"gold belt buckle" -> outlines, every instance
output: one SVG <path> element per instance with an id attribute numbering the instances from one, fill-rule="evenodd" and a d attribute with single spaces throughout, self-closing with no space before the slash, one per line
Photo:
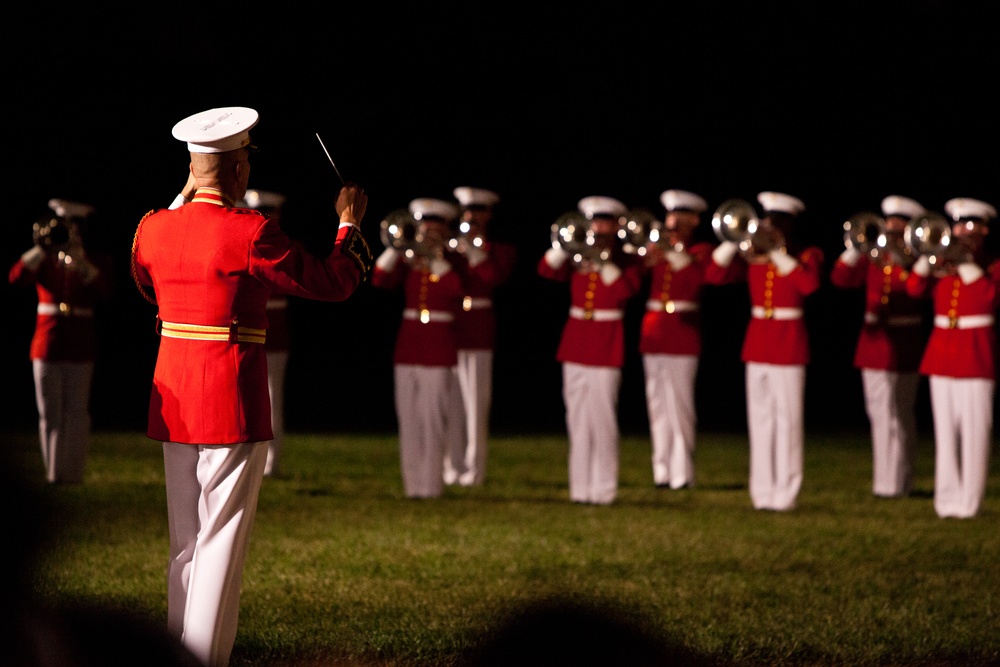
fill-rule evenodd
<path id="1" fill-rule="evenodd" d="M 594 315 L 592 310 L 585 310 L 584 314 L 583 319 L 588 321 L 593 319 Z"/>
<path id="2" fill-rule="evenodd" d="M 68 315 L 71 310 L 71 306 L 67 303 L 61 301 L 58 305 L 58 309 L 61 315 Z"/>
<path id="3" fill-rule="evenodd" d="M 427 309 L 422 309 L 419 316 L 420 322 L 425 324 L 430 322 L 430 311 Z"/>
<path id="4" fill-rule="evenodd" d="M 465 296 L 463 299 L 463 310 L 467 312 L 472 310 L 472 296 Z"/>
<path id="5" fill-rule="evenodd" d="M 671 313 L 675 312 L 675 303 L 671 300 L 666 300 L 663 305 L 665 313 Z"/>
<path id="6" fill-rule="evenodd" d="M 765 307 L 764 312 L 764 318 L 767 319 L 773 319 L 774 313 L 774 312 L 773 308 L 767 307 Z"/>
<path id="7" fill-rule="evenodd" d="M 949 316 L 948 329 L 956 329 L 958 326 L 958 316 Z"/>

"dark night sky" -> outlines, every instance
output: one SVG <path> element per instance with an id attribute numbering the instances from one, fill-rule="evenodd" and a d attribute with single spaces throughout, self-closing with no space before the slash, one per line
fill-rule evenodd
<path id="1" fill-rule="evenodd" d="M 826 273 L 843 245 L 841 221 L 892 193 L 910 195 L 936 211 L 952 196 L 969 196 L 1000 204 L 1000 117 L 995 100 L 1000 73 L 1000 47 L 988 3 L 919 0 L 889 3 L 693 3 L 687 8 L 632 9 L 626 2 L 570 12 L 477 3 L 464 10 L 380 6 L 332 7 L 332 16 L 283 9 L 272 13 L 223 8 L 192 16 L 141 9 L 97 14 L 93 6 L 52 12 L 41 6 L 10 26 L 6 49 L 8 214 L 0 245 L 7 267 L 31 244 L 31 226 L 52 196 L 89 202 L 97 208 L 87 240 L 115 261 L 115 298 L 98 311 L 101 338 L 92 409 L 97 427 L 143 430 L 156 343 L 153 308 L 138 296 L 127 269 L 134 226 L 148 210 L 167 205 L 184 182 L 188 154 L 169 132 L 180 118 L 213 106 L 251 106 L 261 112 L 251 186 L 287 193 L 287 231 L 319 251 L 330 241 L 338 181 L 314 135 L 319 131 L 344 177 L 363 183 L 371 199 L 363 228 L 374 251 L 381 251 L 377 224 L 389 212 L 420 196 L 448 197 L 455 185 L 485 185 L 503 196 L 496 233 L 517 244 L 521 262 L 513 280 L 496 297 L 500 318 L 494 419 L 498 431 L 561 430 L 560 370 L 553 357 L 568 303 L 566 289 L 535 277 L 534 266 L 548 245 L 550 224 L 584 195 L 601 194 L 660 212 L 659 193 L 668 188 L 694 189 L 714 207 L 731 196 L 753 200 L 758 190 L 784 190 L 806 201 L 799 230 L 827 253 Z M 397 297 L 365 286 L 346 304 L 294 302 L 287 419 L 291 430 L 365 431 L 394 429 L 391 352 L 400 305 Z M 861 295 L 824 288 L 807 303 L 814 360 L 808 371 L 807 427 L 864 425 L 859 376 L 849 365 L 862 310 Z M 745 289 L 714 288 L 705 298 L 705 350 L 699 380 L 699 419 L 704 429 L 743 428 L 744 414 L 740 344 L 746 317 Z M 4 283 L 5 341 L 0 368 L 5 426 L 32 428 L 35 415 L 28 349 L 35 298 Z M 633 348 L 622 379 L 622 427 L 640 433 L 645 427 L 640 364 Z M 634 349 L 639 309 L 627 320 Z"/>

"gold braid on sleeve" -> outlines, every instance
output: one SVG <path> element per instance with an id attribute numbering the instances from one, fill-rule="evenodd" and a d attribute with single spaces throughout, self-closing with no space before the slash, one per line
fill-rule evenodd
<path id="1" fill-rule="evenodd" d="M 138 237 L 142 224 L 154 211 L 150 210 L 140 221 L 136 229 L 133 239 L 131 250 L 131 274 L 138 289 L 143 298 L 150 303 L 156 305 L 157 303 L 154 297 L 149 294 L 140 282 L 137 274 L 136 265 L 136 250 L 138 241 Z"/>

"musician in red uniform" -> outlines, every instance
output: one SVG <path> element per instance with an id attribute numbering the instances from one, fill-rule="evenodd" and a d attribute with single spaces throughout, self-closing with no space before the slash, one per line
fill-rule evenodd
<path id="1" fill-rule="evenodd" d="M 723 241 L 712 253 L 712 264 L 706 268 L 706 283 L 721 284 L 737 280 L 747 280 L 752 307 L 741 355 L 746 367 L 746 388 L 750 454 L 749 492 L 753 506 L 761 510 L 784 511 L 794 509 L 803 478 L 804 404 L 806 366 L 810 357 L 809 341 L 803 315 L 805 299 L 819 288 L 823 255 L 819 248 L 809 247 L 798 252 L 791 234 L 795 220 L 805 207 L 801 200 L 785 193 L 761 192 L 757 198 L 764 212 L 758 231 L 752 235 L 752 249 L 738 257 L 739 244 L 730 240 Z"/>
<path id="2" fill-rule="evenodd" d="M 464 422 L 456 420 L 456 432 L 449 440 L 449 452 L 445 458 L 444 483 L 466 486 L 480 485 L 484 482 L 488 455 L 489 424 L 493 384 L 493 362 L 496 333 L 496 317 L 493 305 L 493 292 L 510 277 L 517 259 L 514 245 L 490 239 L 489 226 L 494 219 L 495 207 L 500 201 L 498 193 L 481 188 L 465 186 L 456 188 L 453 193 L 462 208 L 459 233 L 456 237 L 456 248 L 466 259 L 465 294 L 455 322 L 457 349 L 457 371 Z"/>
<path id="3" fill-rule="evenodd" d="M 404 308 L 394 350 L 394 395 L 398 422 L 401 471 L 405 495 L 410 498 L 438 498 L 443 492 L 443 470 L 449 434 L 454 433 L 452 421 L 464 418 L 457 401 L 457 352 L 455 320 L 465 293 L 460 256 L 444 246 L 451 235 L 451 225 L 459 214 L 458 206 L 446 201 L 430 198 L 412 200 L 408 208 L 418 227 L 416 248 L 402 249 L 389 245 L 376 260 L 372 278 L 372 286 L 385 289 L 404 289 Z"/>
<path id="4" fill-rule="evenodd" d="M 163 441 L 170 544 L 168 575 L 168 627 L 206 666 L 223 667 L 228 661 L 236 635 L 242 572 L 272 431 L 264 344 L 267 336 L 266 302 L 273 291 L 330 302 L 348 298 L 366 276 L 371 257 L 358 229 L 368 198 L 356 184 L 342 187 L 338 197 L 339 229 L 335 246 L 325 260 L 314 256 L 283 232 L 276 221 L 254 210 L 234 206 L 246 192 L 249 175 L 250 130 L 258 121 L 257 111 L 243 107 L 214 108 L 177 122 L 172 135 L 186 143 L 190 154 L 190 176 L 180 199 L 190 201 L 174 208 L 149 212 L 140 222 L 133 239 L 132 272 L 141 293 L 158 306 L 157 325 L 161 335 L 150 400 L 148 437 Z"/>
<path id="5" fill-rule="evenodd" d="M 701 346 L 700 298 L 705 273 L 714 245 L 704 242 L 691 245 L 691 237 L 708 205 L 699 194 L 671 188 L 660 195 L 666 214 L 664 224 L 666 239 L 647 244 L 646 265 L 650 274 L 649 293 L 640 333 L 639 350 L 643 358 L 647 406 L 652 444 L 652 463 L 653 479 L 656 487 L 678 489 L 694 486 L 695 481 L 694 458 L 696 428 L 695 383 Z"/>
<path id="6" fill-rule="evenodd" d="M 571 305 L 556 354 L 557 360 L 562 363 L 563 388 L 569 444 L 569 495 L 572 502 L 606 505 L 615 501 L 618 488 L 619 458 L 619 429 L 617 419 L 617 408 L 625 350 L 623 318 L 628 300 L 641 290 L 643 270 L 642 264 L 623 252 L 616 242 L 620 217 L 626 213 L 626 205 L 615 199 L 603 196 L 590 196 L 579 201 L 578 210 L 588 220 L 595 239 L 595 246 L 604 253 L 602 258 L 594 255 L 577 260 L 558 243 L 548 249 L 537 265 L 537 273 L 544 278 L 569 283 Z"/>
<path id="7" fill-rule="evenodd" d="M 84 475 L 91 431 L 89 403 L 96 348 L 93 306 L 110 296 L 110 273 L 107 266 L 102 267 L 86 254 L 79 223 L 93 213 L 91 205 L 53 198 L 48 204 L 53 212 L 35 224 L 35 245 L 18 259 L 9 272 L 9 283 L 35 288 L 38 299 L 36 323 L 29 351 L 33 371 L 41 450 L 47 483 L 82 483 Z"/>
<path id="8" fill-rule="evenodd" d="M 919 381 L 918 365 L 926 342 L 922 322 L 922 303 L 908 294 L 906 284 L 914 258 L 905 246 L 903 234 L 909 220 L 923 212 L 923 206 L 915 200 L 897 195 L 890 195 L 882 200 L 881 209 L 884 219 L 883 246 L 872 243 L 868 252 L 863 252 L 848 238 L 846 248 L 837 259 L 829 276 L 834 286 L 846 289 L 864 288 L 866 307 L 854 357 L 854 366 L 860 369 L 866 410 L 870 425 L 873 452 L 872 491 L 875 496 L 889 498 L 907 496 L 911 489 L 917 434 L 915 405 Z"/>
<path id="9" fill-rule="evenodd" d="M 1000 304 L 1000 260 L 986 256 L 985 243 L 989 222 L 998 215 L 993 205 L 971 198 L 954 198 L 945 203 L 945 211 L 952 221 L 952 246 L 957 250 L 942 254 L 935 270 L 927 253 L 917 258 L 906 286 L 912 296 L 930 295 L 933 301 L 934 325 L 920 364 L 920 373 L 928 376 L 935 438 L 935 474 L 934 507 L 939 518 L 972 518 L 977 514 L 986 491 L 992 433 L 996 346 L 995 317 Z"/>
<path id="10" fill-rule="evenodd" d="M 265 476 L 279 476 L 281 472 L 281 457 L 284 443 L 285 425 L 284 413 L 285 383 L 290 343 L 290 333 L 288 323 L 288 298 L 286 294 L 272 293 L 266 304 L 266 314 L 268 325 L 268 331 L 264 346 L 267 360 L 268 386 L 271 405 L 271 418 L 273 437 L 269 444 L 267 458 L 264 471 Z M 258 210 L 281 225 L 282 208 L 286 198 L 282 194 L 264 190 L 251 189 L 247 192 L 241 205 Z"/>

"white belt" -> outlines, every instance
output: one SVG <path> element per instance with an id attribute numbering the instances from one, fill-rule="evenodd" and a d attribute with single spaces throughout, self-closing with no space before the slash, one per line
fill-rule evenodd
<path id="1" fill-rule="evenodd" d="M 68 316 L 89 317 L 93 316 L 93 310 L 89 307 L 78 307 L 63 303 L 56 304 L 54 303 L 38 303 L 37 308 L 37 313 L 41 315 L 51 315 Z"/>
<path id="2" fill-rule="evenodd" d="M 287 299 L 282 298 L 280 299 L 268 299 L 266 303 L 266 309 L 271 310 L 286 309 L 288 304 Z"/>
<path id="3" fill-rule="evenodd" d="M 678 312 L 689 312 L 699 310 L 699 304 L 691 301 L 675 300 L 668 300 L 665 302 L 658 299 L 651 299 L 647 301 L 646 307 L 647 311 L 671 313 Z"/>
<path id="4" fill-rule="evenodd" d="M 408 308 L 403 310 L 403 318 L 411 320 L 419 320 L 424 323 L 433 322 L 451 322 L 455 319 L 453 313 L 445 311 L 433 311 L 425 309 L 421 310 L 412 308 Z"/>
<path id="5" fill-rule="evenodd" d="M 761 319 L 788 320 L 802 319 L 803 312 L 801 308 L 782 307 L 770 308 L 766 308 L 762 306 L 752 306 L 751 313 L 754 318 Z"/>
<path id="6" fill-rule="evenodd" d="M 919 315 L 905 316 L 893 316 L 881 321 L 877 314 L 870 312 L 866 312 L 864 316 L 864 322 L 867 324 L 876 324 L 881 323 L 890 327 L 896 327 L 917 326 L 922 323 L 922 319 Z"/>
<path id="7" fill-rule="evenodd" d="M 946 315 L 936 315 L 934 319 L 934 325 L 938 328 L 952 329 L 956 328 L 961 329 L 965 329 L 989 327 L 994 324 L 994 315 L 981 314 L 977 315 L 961 316 L 953 318 Z"/>
<path id="8" fill-rule="evenodd" d="M 623 316 L 623 310 L 607 309 L 593 309 L 588 311 L 581 307 L 577 306 L 571 306 L 569 313 L 571 318 L 583 320 L 604 321 L 610 321 L 621 320 Z"/>
<path id="9" fill-rule="evenodd" d="M 491 299 L 487 297 L 476 297 L 466 296 L 463 300 L 463 310 L 468 311 L 476 309 L 486 309 L 491 308 L 493 304 Z"/>

